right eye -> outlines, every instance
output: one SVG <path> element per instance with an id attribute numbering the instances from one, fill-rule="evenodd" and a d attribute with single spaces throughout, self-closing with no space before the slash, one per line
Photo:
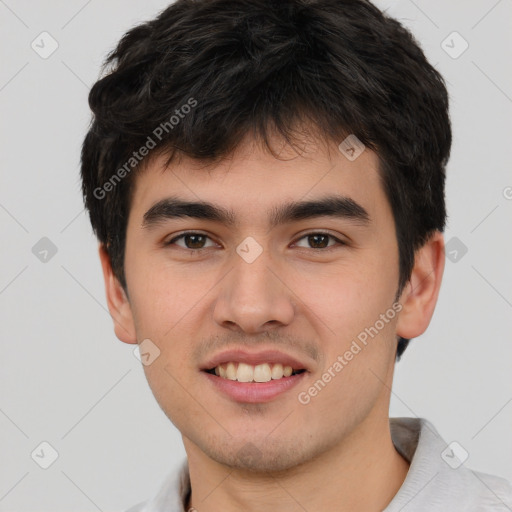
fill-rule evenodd
<path id="1" fill-rule="evenodd" d="M 208 236 L 202 233 L 196 232 L 187 232 L 175 237 L 169 241 L 165 243 L 166 246 L 177 245 L 185 249 L 194 250 L 200 250 L 206 248 L 211 247 L 216 245 Z M 211 243 L 209 246 L 205 245 L 209 239 Z M 178 241 L 183 242 L 178 244 Z"/>

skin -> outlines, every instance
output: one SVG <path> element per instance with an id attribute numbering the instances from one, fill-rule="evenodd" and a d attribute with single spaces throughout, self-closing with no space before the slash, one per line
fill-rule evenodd
<path id="1" fill-rule="evenodd" d="M 389 426 L 389 406 L 394 367 L 397 335 L 412 339 L 425 332 L 435 308 L 444 267 L 443 235 L 437 231 L 417 253 L 411 279 L 399 298 L 402 309 L 306 406 L 299 402 L 297 394 L 308 389 L 349 348 L 353 340 L 394 304 L 399 276 L 397 239 L 391 209 L 379 180 L 377 155 L 367 149 L 352 163 L 334 146 L 309 144 L 299 155 L 284 144 L 278 160 L 249 138 L 228 158 L 210 167 L 186 158 L 164 170 L 162 157 L 155 157 L 137 177 L 128 222 L 125 263 L 127 294 L 113 275 L 107 253 L 100 247 L 108 304 L 119 340 L 134 344 L 148 338 L 161 350 L 160 356 L 143 370 L 160 407 L 181 432 L 188 458 L 192 490 L 191 503 L 199 512 L 279 509 L 286 512 L 303 510 L 380 511 L 387 506 L 404 481 L 409 465 L 393 447 Z M 300 385 L 267 402 L 257 404 L 237 403 L 214 388 L 199 368 L 211 355 L 240 346 L 250 349 L 280 349 L 306 363 L 309 370 Z M 368 210 L 370 221 L 367 225 L 343 218 L 317 217 L 268 228 L 269 210 L 285 202 L 319 198 L 335 193 L 349 197 Z M 169 219 L 150 228 L 142 227 L 144 213 L 158 201 L 172 195 L 184 200 L 205 201 L 233 210 L 237 224 L 233 228 L 211 220 Z M 164 244 L 188 229 L 208 235 L 205 248 L 194 251 L 186 248 L 184 238 L 170 245 Z M 237 254 L 236 247 L 250 235 L 264 250 L 250 265 Z M 328 248 L 313 249 L 306 234 L 325 232 L 347 243 L 343 246 L 330 239 Z"/>

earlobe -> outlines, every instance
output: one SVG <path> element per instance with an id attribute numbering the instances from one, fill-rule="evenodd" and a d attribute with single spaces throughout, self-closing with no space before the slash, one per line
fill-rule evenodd
<path id="1" fill-rule="evenodd" d="M 131 344 L 137 344 L 137 339 L 131 306 L 126 295 L 125 291 L 117 278 L 113 272 L 109 256 L 104 246 L 100 243 L 99 250 L 99 254 L 103 272 L 108 309 L 114 322 L 114 328 L 117 338 L 121 341 Z"/>
<path id="2" fill-rule="evenodd" d="M 402 292 L 400 299 L 403 308 L 400 313 L 397 323 L 396 330 L 397 335 L 407 339 L 412 339 L 422 334 L 427 328 L 431 320 L 439 294 L 445 264 L 444 241 L 442 232 L 436 231 L 421 248 L 415 252 L 415 261 L 410 280 Z"/>

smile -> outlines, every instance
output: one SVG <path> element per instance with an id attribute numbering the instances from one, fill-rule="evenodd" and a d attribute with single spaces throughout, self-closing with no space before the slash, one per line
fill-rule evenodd
<path id="1" fill-rule="evenodd" d="M 273 380 L 277 380 L 292 376 L 304 372 L 304 369 L 294 369 L 290 366 L 279 363 L 265 363 L 256 365 L 252 365 L 241 362 L 228 362 L 206 371 L 209 373 L 228 380 L 249 383 L 253 382 L 258 383 L 264 383 Z"/>

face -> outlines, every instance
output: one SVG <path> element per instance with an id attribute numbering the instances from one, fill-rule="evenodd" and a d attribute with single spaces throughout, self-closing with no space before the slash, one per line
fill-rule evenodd
<path id="1" fill-rule="evenodd" d="M 397 307 L 393 308 L 399 275 L 397 243 L 393 216 L 380 181 L 376 154 L 367 149 L 352 162 L 335 147 L 329 152 L 318 146 L 299 156 L 288 147 L 278 159 L 251 142 L 246 142 L 229 158 L 211 168 L 186 159 L 163 170 L 163 159 L 156 159 L 136 178 L 127 231 L 125 267 L 130 314 L 137 342 L 148 339 L 149 354 L 161 354 L 143 369 L 160 407 L 182 433 L 187 451 L 194 449 L 221 464 L 255 470 L 286 470 L 338 447 L 370 417 L 388 418 L 389 395 L 396 344 Z M 257 380 L 269 382 L 239 382 L 234 376 L 242 380 Z M 208 203 L 209 208 L 185 203 Z M 291 366 L 294 373 L 288 377 L 286 366 Z"/>

